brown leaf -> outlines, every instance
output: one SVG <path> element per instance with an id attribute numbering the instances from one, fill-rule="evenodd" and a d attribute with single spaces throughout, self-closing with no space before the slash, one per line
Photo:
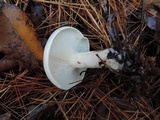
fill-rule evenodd
<path id="1" fill-rule="evenodd" d="M 13 29 L 17 30 L 16 31 L 19 35 L 24 41 L 30 49 L 38 59 L 42 60 L 43 53 L 43 49 L 39 42 L 38 43 L 35 33 L 35 29 L 34 31 L 33 26 L 31 22 L 24 12 L 23 12 L 17 7 L 13 5 L 7 4 L 5 4 L 2 9 L 2 12 L 8 20 L 13 28 Z"/>
<path id="2" fill-rule="evenodd" d="M 2 52 L 6 55 L 9 60 L 14 60 L 20 64 L 24 64 L 22 65 L 25 66 L 34 67 L 38 65 L 38 61 L 42 61 L 43 57 L 43 48 L 37 39 L 36 35 L 35 30 L 31 21 L 24 12 L 22 12 L 19 8 L 14 5 L 8 4 L 2 4 L 4 5 L 0 5 L 0 28 L 0 52 Z M 0 70 L 1 72 L 1 68 Z"/>

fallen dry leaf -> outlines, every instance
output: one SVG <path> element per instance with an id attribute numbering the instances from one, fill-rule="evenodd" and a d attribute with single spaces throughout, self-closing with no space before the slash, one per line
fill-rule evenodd
<path id="1" fill-rule="evenodd" d="M 8 4 L 2 4 L 1 2 L 0 7 L 0 52 L 1 52 L 5 54 L 4 58 L 0 60 L 0 66 L 2 67 L 6 60 L 10 61 L 21 64 L 22 66 L 31 68 L 35 68 L 39 65 L 39 61 L 42 61 L 43 57 L 43 48 L 40 43 L 37 39 L 35 30 L 31 21 L 24 12 L 14 5 Z M 0 68 L 0 71 L 6 70 Z M 15 65 L 14 63 L 13 67 Z"/>

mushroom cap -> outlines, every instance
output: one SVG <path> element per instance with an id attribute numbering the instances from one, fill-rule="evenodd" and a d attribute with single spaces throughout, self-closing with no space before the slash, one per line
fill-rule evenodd
<path id="1" fill-rule="evenodd" d="M 85 38 L 81 32 L 75 28 L 67 26 L 66 27 L 62 27 L 54 31 L 49 38 L 45 46 L 44 50 L 43 63 L 45 72 L 47 76 L 52 83 L 59 88 L 63 90 L 67 90 L 73 87 L 81 82 L 84 77 L 85 73 L 85 72 L 82 71 L 86 71 L 87 68 L 76 68 L 70 64 L 70 62 L 71 56 L 77 53 L 82 52 L 88 52 L 90 48 L 89 46 L 89 42 L 87 38 Z"/>

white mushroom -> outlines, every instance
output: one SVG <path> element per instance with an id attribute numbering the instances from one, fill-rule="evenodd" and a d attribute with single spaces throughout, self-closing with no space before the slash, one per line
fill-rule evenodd
<path id="1" fill-rule="evenodd" d="M 122 68 L 124 63 L 120 64 L 116 59 L 109 59 L 108 57 L 109 53 L 116 54 L 119 59 L 123 58 L 122 57 L 119 53 L 112 48 L 104 49 L 106 50 L 96 51 L 89 51 L 89 42 L 87 38 L 83 36 L 83 35 L 80 31 L 75 28 L 71 27 L 61 27 L 52 33 L 45 46 L 44 53 L 44 68 L 47 76 L 53 84 L 57 86 L 59 88 L 65 90 L 67 90 L 73 87 L 82 81 L 83 77 L 84 79 L 85 72 L 82 72 L 87 70 L 87 68 L 100 68 L 106 65 L 112 69 L 117 70 L 123 69 Z"/>

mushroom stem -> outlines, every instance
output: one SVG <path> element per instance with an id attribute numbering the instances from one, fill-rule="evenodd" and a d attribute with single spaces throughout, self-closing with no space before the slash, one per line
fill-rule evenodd
<path id="1" fill-rule="evenodd" d="M 109 53 L 114 54 L 116 53 L 119 58 L 121 59 L 122 56 L 116 51 L 112 48 L 109 48 L 101 51 L 97 51 L 83 52 L 77 53 L 73 55 L 72 56 L 70 61 L 70 65 L 76 68 L 100 68 L 106 66 L 107 66 L 115 70 L 119 70 L 122 69 L 123 65 L 124 64 L 121 64 L 114 58 L 111 59 L 108 57 Z"/>

